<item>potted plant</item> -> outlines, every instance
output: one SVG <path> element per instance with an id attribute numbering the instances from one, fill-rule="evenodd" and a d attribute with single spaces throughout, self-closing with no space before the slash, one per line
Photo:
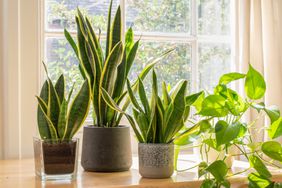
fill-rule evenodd
<path id="1" fill-rule="evenodd" d="M 274 106 L 266 106 L 260 101 L 264 96 L 266 89 L 266 84 L 263 76 L 250 65 L 247 74 L 234 72 L 222 75 L 217 86 L 215 87 L 214 92 L 202 97 L 201 102 L 197 104 L 199 117 L 207 122 L 206 129 L 199 131 L 201 142 L 200 146 L 202 155 L 201 156 L 202 161 L 198 164 L 198 171 L 199 177 L 203 176 L 205 177 L 201 187 L 217 188 L 222 187 L 231 187 L 228 178 L 239 174 L 247 174 L 249 182 L 249 187 L 254 188 L 278 187 L 282 185 L 271 180 L 272 175 L 268 168 L 270 166 L 276 168 L 280 168 L 275 162 L 282 162 L 282 151 L 280 142 L 272 140 L 282 136 L 282 128 L 281 130 L 282 120 L 278 107 Z M 229 164 L 230 158 L 239 156 L 243 157 L 250 165 L 241 171 L 234 173 L 230 171 L 231 167 Z M 230 87 L 229 83 L 241 79 L 245 81 L 245 97 L 240 96 L 237 92 Z M 258 112 L 251 122 L 245 121 L 243 116 L 250 108 Z M 266 116 L 270 117 L 269 118 L 270 125 L 263 125 L 263 127 L 258 126 L 257 121 Z M 255 139 L 253 135 L 263 135 L 266 129 L 269 137 L 263 141 Z M 210 149 L 218 151 L 218 157 L 212 160 L 208 157 Z M 236 147 L 236 152 L 233 151 Z M 219 156 L 223 153 L 223 156 Z"/>
<path id="2" fill-rule="evenodd" d="M 173 141 L 176 139 L 191 133 L 198 125 L 194 125 L 194 127 L 187 128 L 183 125 L 190 113 L 189 98 L 186 98 L 187 82 L 186 80 L 182 80 L 169 92 L 164 82 L 162 86 L 162 97 L 158 96 L 157 76 L 153 70 L 152 95 L 150 105 L 145 91 L 143 83 L 141 79 L 137 80 L 139 81 L 138 90 L 139 96 L 142 106 L 139 104 L 137 99 L 134 95 L 128 80 L 127 81 L 127 90 L 133 106 L 133 117 L 127 114 L 121 109 L 118 106 L 108 93 L 102 87 L 103 97 L 109 106 L 113 109 L 125 114 L 131 125 L 139 142 L 138 148 L 139 164 L 139 173 L 146 178 L 168 178 L 173 174 L 174 168 L 174 146 Z"/>
<path id="3" fill-rule="evenodd" d="M 83 16 L 79 9 L 77 11 L 76 21 L 77 25 L 77 45 L 67 30 L 65 30 L 65 36 L 75 52 L 79 60 L 79 68 L 82 76 L 90 82 L 91 86 L 91 96 L 93 107 L 93 125 L 85 126 L 84 128 L 81 163 L 84 169 L 88 171 L 95 171 L 106 172 L 123 171 L 127 170 L 131 167 L 132 161 L 130 138 L 130 131 L 128 126 L 119 124 L 123 115 L 108 107 L 102 97 L 100 88 L 105 89 L 118 105 L 124 104 L 122 109 L 126 109 L 129 104 L 129 98 L 125 96 L 128 94 L 124 89 L 126 80 L 135 58 L 139 44 L 139 40 L 134 42 L 134 35 L 131 28 L 126 32 L 125 41 L 125 45 L 123 45 L 122 38 L 122 23 L 120 5 L 117 10 L 113 21 L 111 21 L 112 2 L 111 0 L 108 15 L 108 22 L 106 42 L 106 47 L 103 51 L 100 42 L 100 34 L 95 33 L 88 18 Z M 156 58 L 147 65 L 140 74 L 140 78 L 144 79 L 150 70 L 161 58 Z M 132 86 L 133 90 L 136 90 L 138 83 L 137 80 Z M 164 55 L 170 52 L 169 51 L 163 54 Z"/>
<path id="4" fill-rule="evenodd" d="M 87 116 L 90 102 L 90 89 L 88 81 L 84 82 L 77 94 L 71 103 L 71 96 L 74 88 L 73 86 L 67 98 L 65 96 L 65 82 L 64 77 L 62 74 L 54 85 L 49 78 L 45 81 L 40 92 L 40 96 L 36 96 L 38 101 L 37 121 L 40 138 L 34 137 L 33 144 L 34 142 L 35 172 L 42 180 L 57 179 L 73 179 L 76 177 L 77 165 L 78 144 L 79 140 L 73 137 L 79 129 Z"/>

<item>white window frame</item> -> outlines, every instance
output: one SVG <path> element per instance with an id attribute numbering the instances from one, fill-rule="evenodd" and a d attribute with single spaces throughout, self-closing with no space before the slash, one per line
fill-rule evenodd
<path id="1" fill-rule="evenodd" d="M 135 31 L 135 37 L 139 39 L 142 35 L 141 41 L 159 41 L 170 42 L 172 41 L 178 43 L 190 44 L 192 52 L 191 55 L 191 68 L 192 72 L 191 83 L 192 83 L 191 87 L 191 91 L 194 92 L 198 91 L 198 85 L 197 85 L 199 77 L 198 72 L 198 49 L 199 43 L 229 43 L 233 46 L 231 39 L 232 34 L 229 36 L 202 36 L 204 35 L 199 36 L 197 29 L 198 27 L 197 22 L 198 18 L 197 17 L 198 13 L 197 0 L 191 0 L 191 18 L 192 22 L 191 27 L 191 34 L 187 33 L 172 33 L 144 32 L 140 33 Z M 45 9 L 44 4 L 45 0 L 43 1 L 41 8 L 42 14 L 41 12 L 42 17 L 41 24 L 42 38 L 41 39 L 42 43 L 42 47 L 41 54 L 42 59 L 45 59 L 44 54 L 45 54 L 44 43 L 46 37 L 64 37 L 63 30 L 59 31 L 45 31 Z M 120 0 L 121 12 L 122 19 L 123 23 L 126 23 L 126 0 Z M 122 36 L 124 36 L 126 31 L 125 25 L 122 30 Z M 100 37 L 105 38 L 105 33 L 102 33 Z M 75 35 L 77 32 L 71 31 L 71 35 Z M 231 62 L 233 66 L 234 62 L 232 57 Z M 232 6 L 234 0 L 230 0 Z M 231 67 L 232 69 L 235 67 Z"/>
<path id="2" fill-rule="evenodd" d="M 191 27 L 191 33 L 171 33 L 145 32 L 139 33 L 141 32 L 135 32 L 135 38 L 140 38 L 142 34 L 141 41 L 160 41 L 168 42 L 172 41 L 178 43 L 189 44 L 191 48 L 191 68 L 192 72 L 191 81 L 191 92 L 197 92 L 199 89 L 197 84 L 199 79 L 198 70 L 198 60 L 199 62 L 198 51 L 199 43 L 232 43 L 231 39 L 231 35 L 223 37 L 224 36 L 208 36 L 198 35 L 198 19 L 197 17 L 198 13 L 197 0 L 191 0 L 191 20 L 192 18 Z M 45 46 L 44 42 L 47 37 L 64 37 L 63 30 L 55 30 L 51 31 L 45 30 L 45 15 L 46 17 L 45 8 L 45 0 L 43 1 L 41 8 L 41 13 L 42 17 L 41 24 L 42 37 L 41 42 L 42 40 L 42 46 L 41 55 L 42 59 L 45 59 L 44 54 L 45 56 Z M 126 0 L 120 0 L 121 12 L 122 19 L 123 23 L 126 23 Z M 132 137 L 131 141 L 132 143 L 132 148 L 133 154 L 137 154 L 137 141 Z M 122 36 L 124 36 L 126 31 L 126 26 L 124 25 L 122 29 Z M 70 31 L 70 34 L 74 36 L 76 35 L 76 31 Z M 101 38 L 106 38 L 105 33 L 102 33 Z M 122 124 L 126 124 L 128 123 L 124 118 Z M 82 134 L 82 129 L 78 134 L 80 138 Z M 86 122 L 86 124 L 92 124 L 91 120 L 90 122 Z M 131 135 L 135 134 L 131 129 Z M 233 66 L 233 57 L 231 63 Z M 188 152 L 192 152 L 191 148 Z M 42 77 L 41 81 L 45 80 Z M 232 1 L 230 5 L 233 5 Z M 232 69 L 235 67 L 231 67 Z"/>

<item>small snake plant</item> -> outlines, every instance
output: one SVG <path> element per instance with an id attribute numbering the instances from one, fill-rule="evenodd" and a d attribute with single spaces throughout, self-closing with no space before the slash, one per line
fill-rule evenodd
<path id="1" fill-rule="evenodd" d="M 183 80 L 179 81 L 173 89 L 169 91 L 167 86 L 165 82 L 163 82 L 162 87 L 162 98 L 158 94 L 157 77 L 155 71 L 153 71 L 152 81 L 152 94 L 150 104 L 145 91 L 144 85 L 141 79 L 138 80 L 138 92 L 139 96 L 142 106 L 140 105 L 131 88 L 128 79 L 127 84 L 128 93 L 132 103 L 133 107 L 133 117 L 122 110 L 118 106 L 111 98 L 105 89 L 102 88 L 103 96 L 104 99 L 111 108 L 118 111 L 126 116 L 130 123 L 135 133 L 137 138 L 140 143 L 171 143 L 175 140 L 192 133 L 197 129 L 197 124 L 189 128 L 186 128 L 185 123 L 188 118 L 190 112 L 190 108 L 191 100 L 194 101 L 198 98 L 193 96 L 195 95 L 186 96 L 187 84 L 188 86 L 187 80 Z"/>
<path id="2" fill-rule="evenodd" d="M 49 77 L 47 79 L 44 83 L 40 92 L 40 96 L 36 96 L 38 103 L 37 118 L 38 124 L 38 128 L 41 138 L 45 140 L 68 140 L 72 138 L 79 129 L 83 123 L 87 116 L 89 110 L 90 98 L 90 88 L 89 84 L 87 80 L 85 81 L 69 106 L 72 93 L 74 87 L 71 89 L 67 98 L 65 96 L 65 81 L 63 73 L 54 85 Z M 46 72 L 47 72 L 46 66 L 44 65 Z"/>

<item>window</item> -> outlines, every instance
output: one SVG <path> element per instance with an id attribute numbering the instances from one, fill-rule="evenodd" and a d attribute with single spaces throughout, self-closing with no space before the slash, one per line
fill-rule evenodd
<path id="1" fill-rule="evenodd" d="M 227 72 L 232 68 L 231 53 L 231 28 L 231 5 L 230 0 L 158 0 L 154 1 L 146 0 L 114 0 L 113 5 L 113 10 L 115 10 L 120 2 L 122 8 L 125 24 L 123 31 L 124 33 L 131 25 L 135 32 L 135 39 L 141 38 L 141 43 L 135 64 L 129 77 L 134 78 L 145 64 L 149 58 L 155 57 L 167 49 L 174 47 L 175 51 L 155 67 L 159 75 L 159 80 L 165 81 L 173 85 L 180 79 L 184 78 L 190 80 L 190 90 L 195 91 L 202 89 L 211 89 L 216 83 L 219 77 L 222 73 Z M 45 0 L 44 7 L 44 57 L 45 61 L 48 65 L 52 80 L 59 77 L 57 76 L 62 72 L 66 74 L 67 81 L 75 81 L 81 83 L 82 79 L 76 66 L 78 63 L 73 51 L 64 37 L 62 29 L 67 28 L 75 36 L 76 27 L 74 17 L 76 11 L 76 7 L 80 7 L 85 14 L 89 15 L 96 29 L 100 28 L 102 31 L 102 38 L 105 37 L 109 0 Z"/>
<path id="2" fill-rule="evenodd" d="M 156 66 L 156 70 L 159 76 L 159 81 L 165 81 L 173 86 L 179 79 L 189 79 L 189 91 L 196 91 L 202 89 L 210 90 L 215 86 L 221 74 L 228 72 L 232 69 L 231 50 L 231 0 L 114 0 L 113 5 L 114 11 L 120 3 L 122 12 L 122 18 L 125 24 L 123 30 L 124 34 L 128 28 L 132 26 L 135 33 L 135 39 L 141 38 L 141 43 L 136 60 L 129 77 L 133 80 L 150 58 L 155 57 L 171 47 L 176 50 Z M 74 19 L 77 7 L 90 17 L 95 29 L 101 28 L 102 33 L 101 38 L 105 40 L 108 7 L 110 0 L 45 0 L 44 7 L 44 58 L 49 68 L 49 71 L 53 80 L 57 78 L 61 72 L 65 73 L 67 81 L 76 81 L 78 86 L 82 82 L 82 78 L 77 67 L 78 62 L 73 51 L 68 43 L 64 38 L 63 29 L 66 28 L 75 36 L 76 25 Z M 148 87 L 150 82 L 146 82 Z"/>

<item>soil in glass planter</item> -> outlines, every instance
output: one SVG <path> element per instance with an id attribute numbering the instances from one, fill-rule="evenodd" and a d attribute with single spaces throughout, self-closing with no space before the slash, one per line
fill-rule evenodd
<path id="1" fill-rule="evenodd" d="M 62 141 L 64 142 L 55 143 L 47 142 L 43 142 L 42 146 L 43 152 L 43 157 L 45 173 L 50 175 L 55 174 L 64 174 L 73 173 L 74 171 L 75 166 L 76 146 L 76 142 L 70 141 Z"/>

